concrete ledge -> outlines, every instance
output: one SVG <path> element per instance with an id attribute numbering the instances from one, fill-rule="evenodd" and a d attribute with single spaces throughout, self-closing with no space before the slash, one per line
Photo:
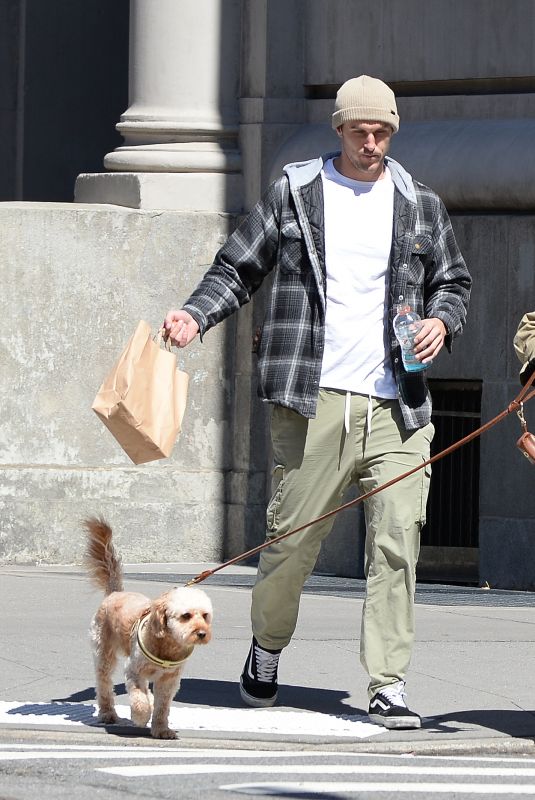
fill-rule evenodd
<path id="1" fill-rule="evenodd" d="M 177 173 L 153 172 L 115 172 L 111 173 L 80 174 L 75 183 L 75 202 L 90 204 L 111 204 L 135 209 L 180 211 L 185 212 L 195 211 L 240 213 L 243 207 L 242 178 L 241 174 L 187 172 Z"/>

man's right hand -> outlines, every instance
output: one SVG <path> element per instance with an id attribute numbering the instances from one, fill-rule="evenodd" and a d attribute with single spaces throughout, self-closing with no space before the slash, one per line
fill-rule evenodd
<path id="1" fill-rule="evenodd" d="M 186 347 L 197 335 L 199 331 L 199 326 L 190 314 L 183 310 L 176 310 L 172 309 L 167 314 L 164 321 L 164 325 L 171 343 L 178 347 Z"/>

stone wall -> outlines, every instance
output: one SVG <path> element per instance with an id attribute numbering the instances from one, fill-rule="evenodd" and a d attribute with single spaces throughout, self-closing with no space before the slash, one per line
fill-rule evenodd
<path id="1" fill-rule="evenodd" d="M 250 347 L 237 356 L 235 320 L 231 320 L 179 355 L 179 365 L 190 374 L 189 402 L 183 430 L 171 459 L 135 467 L 89 407 L 100 384 L 115 361 L 139 319 L 144 318 L 156 329 L 170 306 L 180 303 L 199 279 L 234 223 L 231 215 L 142 212 L 107 206 L 0 203 L 0 263 L 2 267 L 3 300 L 0 327 L 1 414 L 0 423 L 0 562 L 70 562 L 79 560 L 82 544 L 80 521 L 86 514 L 105 514 L 116 528 L 122 556 L 129 561 L 219 560 L 234 540 L 229 528 L 238 529 L 246 512 L 253 520 L 264 500 L 265 454 L 250 446 L 247 420 L 252 414 L 250 384 Z M 246 329 L 252 323 L 246 312 L 240 324 Z M 236 416 L 240 422 L 237 433 L 233 427 Z"/>

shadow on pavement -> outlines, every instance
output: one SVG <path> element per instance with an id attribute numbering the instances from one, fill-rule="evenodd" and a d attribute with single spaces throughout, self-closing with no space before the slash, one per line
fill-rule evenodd
<path id="1" fill-rule="evenodd" d="M 535 736 L 535 711 L 522 710 L 486 709 L 478 709 L 474 710 L 463 711 L 426 718 L 422 725 L 424 729 L 430 728 L 429 733 L 453 733 L 484 729 L 505 734 L 508 736 L 517 737 Z"/>
<path id="2" fill-rule="evenodd" d="M 365 715 L 367 711 L 344 702 L 350 695 L 345 691 L 281 685 L 279 689 L 277 706 L 305 710 L 334 715 Z M 238 682 L 186 678 L 182 680 L 181 687 L 174 700 L 184 704 L 231 708 L 245 708 L 241 699 Z M 61 703 L 86 702 L 95 700 L 95 687 L 88 687 L 65 697 L 51 699 L 51 703 Z M 126 686 L 122 683 L 114 686 L 115 696 L 126 695 Z"/>
<path id="3" fill-rule="evenodd" d="M 342 714 L 359 715 L 366 714 L 365 710 L 347 704 L 344 700 L 350 696 L 348 692 L 331 689 L 317 689 L 300 686 L 289 686 L 283 685 L 279 687 L 278 705 L 288 708 L 298 708 L 304 711 L 316 711 L 323 714 Z M 233 681 L 224 681 L 204 680 L 200 678 L 184 678 L 179 691 L 174 698 L 177 702 L 191 705 L 220 706 L 227 708 L 245 708 L 241 698 L 238 683 Z M 84 703 L 95 698 L 95 689 L 93 685 L 65 697 L 57 697 L 51 700 L 52 703 Z M 126 695 L 125 683 L 119 683 L 114 686 L 115 696 Z"/>
<path id="4" fill-rule="evenodd" d="M 344 691 L 284 685 L 280 685 L 278 695 L 277 706 L 312 711 L 334 715 L 362 715 L 368 713 L 361 708 L 357 708 L 344 702 L 345 699 L 350 697 L 349 693 Z M 245 708 L 240 696 L 238 682 L 195 679 L 184 679 L 179 692 L 175 699 L 184 704 L 205 705 L 232 708 Z"/>

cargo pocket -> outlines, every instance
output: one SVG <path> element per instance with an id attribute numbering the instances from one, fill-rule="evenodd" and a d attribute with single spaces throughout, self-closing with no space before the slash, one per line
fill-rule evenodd
<path id="1" fill-rule="evenodd" d="M 267 507 L 266 518 L 267 530 L 268 534 L 276 534 L 279 523 L 279 512 L 284 484 L 284 465 L 276 465 L 273 470 L 272 479 L 273 493 Z"/>
<path id="2" fill-rule="evenodd" d="M 428 499 L 431 474 L 431 465 L 428 465 L 420 470 L 421 474 L 419 506 L 419 518 L 417 519 L 417 523 L 420 530 L 422 529 L 426 522 L 427 499 Z"/>
<path id="3" fill-rule="evenodd" d="M 419 506 L 420 510 L 419 519 L 417 520 L 420 530 L 425 525 L 426 521 L 427 502 L 428 498 L 432 471 L 432 466 L 428 464 L 420 470 L 421 474 L 420 491 L 420 499 Z M 422 433 L 425 438 L 427 446 L 426 451 L 422 456 L 423 461 L 429 460 L 431 447 L 435 432 L 434 424 L 429 423 L 422 429 Z"/>

